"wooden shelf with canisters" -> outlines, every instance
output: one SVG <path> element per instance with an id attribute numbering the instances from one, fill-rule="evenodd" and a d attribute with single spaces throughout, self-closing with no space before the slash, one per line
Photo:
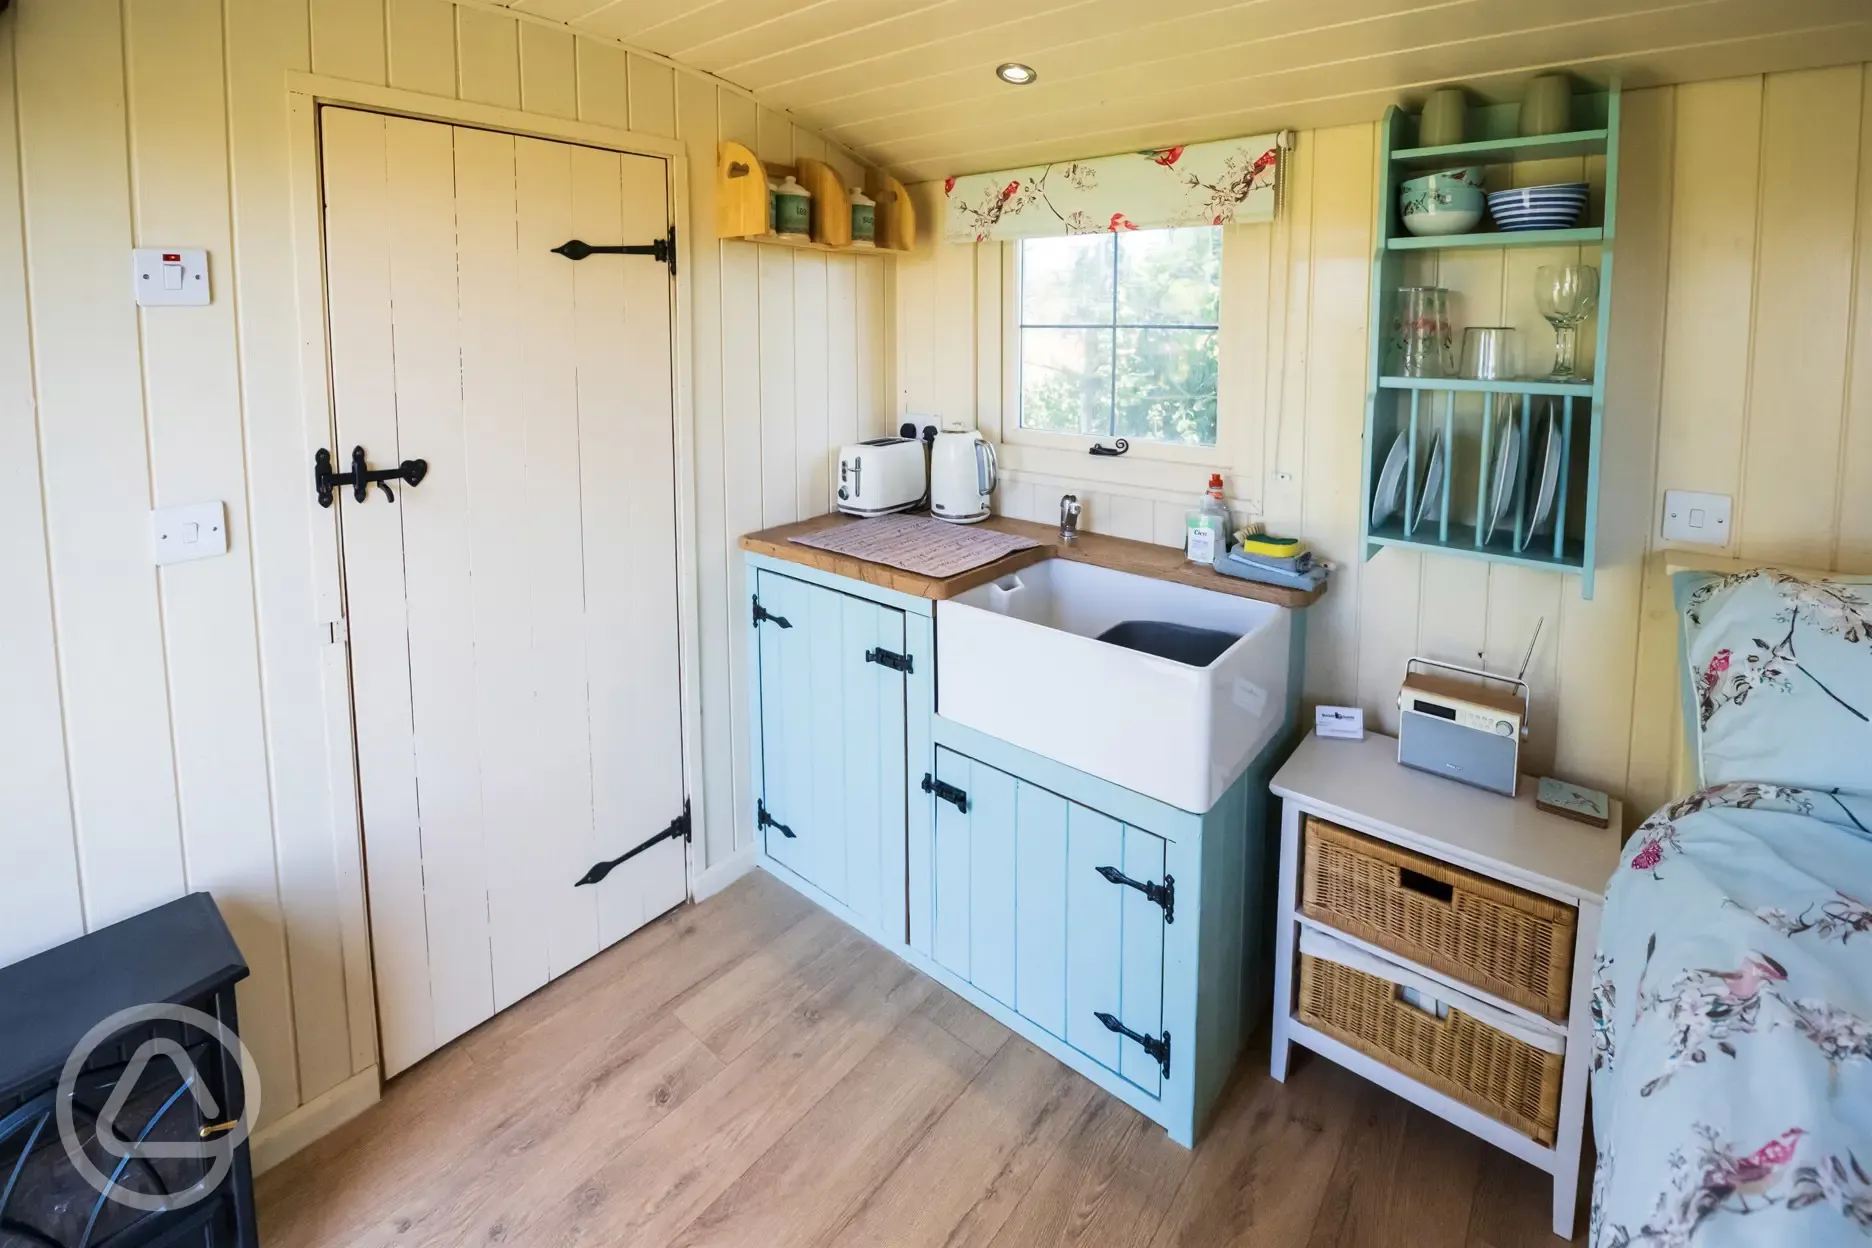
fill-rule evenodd
<path id="1" fill-rule="evenodd" d="M 717 236 L 763 244 L 858 255 L 889 254 L 913 249 L 916 233 L 915 208 L 902 183 L 878 170 L 867 173 L 865 195 L 874 201 L 875 245 L 853 242 L 851 199 L 836 170 L 824 162 L 803 157 L 793 166 L 764 163 L 745 145 L 725 140 L 719 143 L 716 192 Z M 769 201 L 769 183 L 792 178 L 811 196 L 810 234 L 775 234 Z"/>
<path id="2" fill-rule="evenodd" d="M 1538 780 L 1523 775 L 1512 798 L 1399 765 L 1395 738 L 1369 733 L 1362 741 L 1308 737 L 1269 784 L 1282 803 L 1271 1074 L 1284 1081 L 1295 1044 L 1328 1058 L 1553 1176 L 1553 1232 L 1570 1240 L 1575 1223 L 1591 1056 L 1590 983 L 1604 890 L 1618 861 L 1623 810 L 1613 800 L 1608 827 L 1595 827 L 1538 808 Z"/>

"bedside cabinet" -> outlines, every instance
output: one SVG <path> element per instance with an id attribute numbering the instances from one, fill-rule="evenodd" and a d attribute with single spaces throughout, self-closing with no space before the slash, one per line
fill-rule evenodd
<path id="1" fill-rule="evenodd" d="M 1565 1239 L 1573 1234 L 1591 1051 L 1589 993 L 1603 893 L 1618 860 L 1623 809 L 1614 801 L 1608 829 L 1594 828 L 1536 808 L 1537 781 L 1524 775 L 1513 800 L 1398 765 L 1396 738 L 1372 734 L 1357 742 L 1309 737 L 1273 778 L 1269 789 L 1283 801 L 1272 1035 L 1271 1074 L 1284 1080 L 1292 1044 L 1313 1050 L 1549 1173 L 1554 1181 L 1553 1230 Z"/>

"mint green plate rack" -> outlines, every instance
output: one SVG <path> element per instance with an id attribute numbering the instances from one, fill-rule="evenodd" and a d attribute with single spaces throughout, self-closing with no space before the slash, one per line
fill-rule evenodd
<path id="1" fill-rule="evenodd" d="M 1574 96 L 1571 131 L 1539 137 L 1517 136 L 1519 104 L 1486 105 L 1468 110 L 1466 130 L 1485 137 L 1475 141 L 1434 147 L 1415 146 L 1418 117 L 1395 107 L 1387 109 L 1381 131 L 1381 169 L 1371 286 L 1367 400 L 1362 477 L 1361 533 L 1367 560 L 1389 545 L 1579 574 L 1581 597 L 1593 597 L 1604 424 L 1604 381 L 1612 303 L 1621 91 L 1615 82 L 1608 91 Z M 1559 245 L 1598 245 L 1600 278 L 1593 380 L 1575 383 L 1410 378 L 1383 374 L 1394 293 L 1405 284 L 1404 265 L 1411 252 L 1480 248 L 1515 248 Z M 1603 219 L 1570 229 L 1417 237 L 1404 233 L 1397 208 L 1400 181 L 1430 170 L 1600 154 L 1605 158 Z M 1474 524 L 1452 517 L 1458 394 L 1509 395 L 1484 401 L 1476 463 L 1476 516 Z M 1530 533 L 1540 466 L 1533 462 L 1538 430 L 1550 411 L 1561 434 L 1562 453 L 1550 532 Z M 1519 428 L 1522 452 L 1512 503 L 1502 526 L 1490 537 L 1487 524 L 1489 479 L 1498 441 L 1511 423 Z M 1375 487 L 1392 444 L 1402 433 L 1409 449 L 1402 510 L 1375 527 L 1372 522 Z M 1418 520 L 1429 444 L 1440 433 L 1445 450 L 1445 481 L 1438 506 Z"/>

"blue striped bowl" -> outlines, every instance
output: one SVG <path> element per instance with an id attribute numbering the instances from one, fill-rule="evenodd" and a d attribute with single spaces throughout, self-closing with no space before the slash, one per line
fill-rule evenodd
<path id="1" fill-rule="evenodd" d="M 1490 215 L 1501 230 L 1563 229 L 1576 227 L 1587 205 L 1588 189 L 1585 183 L 1566 183 L 1539 187 L 1520 188 L 1490 193 L 1488 197 Z"/>

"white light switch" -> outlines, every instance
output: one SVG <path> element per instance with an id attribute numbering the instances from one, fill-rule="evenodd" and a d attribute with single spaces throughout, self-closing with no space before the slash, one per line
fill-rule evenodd
<path id="1" fill-rule="evenodd" d="M 133 250 L 133 286 L 138 306 L 202 306 L 211 303 L 211 296 L 207 252 L 201 249 L 163 248 L 140 248 Z"/>
<path id="2" fill-rule="evenodd" d="M 1665 542 L 1724 547 L 1729 546 L 1732 501 L 1731 496 L 1687 491 L 1667 491 L 1661 523 L 1661 536 Z"/>
<path id="3" fill-rule="evenodd" d="M 151 512 L 151 539 L 154 562 L 161 565 L 221 555 L 228 550 L 225 510 L 221 501 L 157 509 Z"/>

